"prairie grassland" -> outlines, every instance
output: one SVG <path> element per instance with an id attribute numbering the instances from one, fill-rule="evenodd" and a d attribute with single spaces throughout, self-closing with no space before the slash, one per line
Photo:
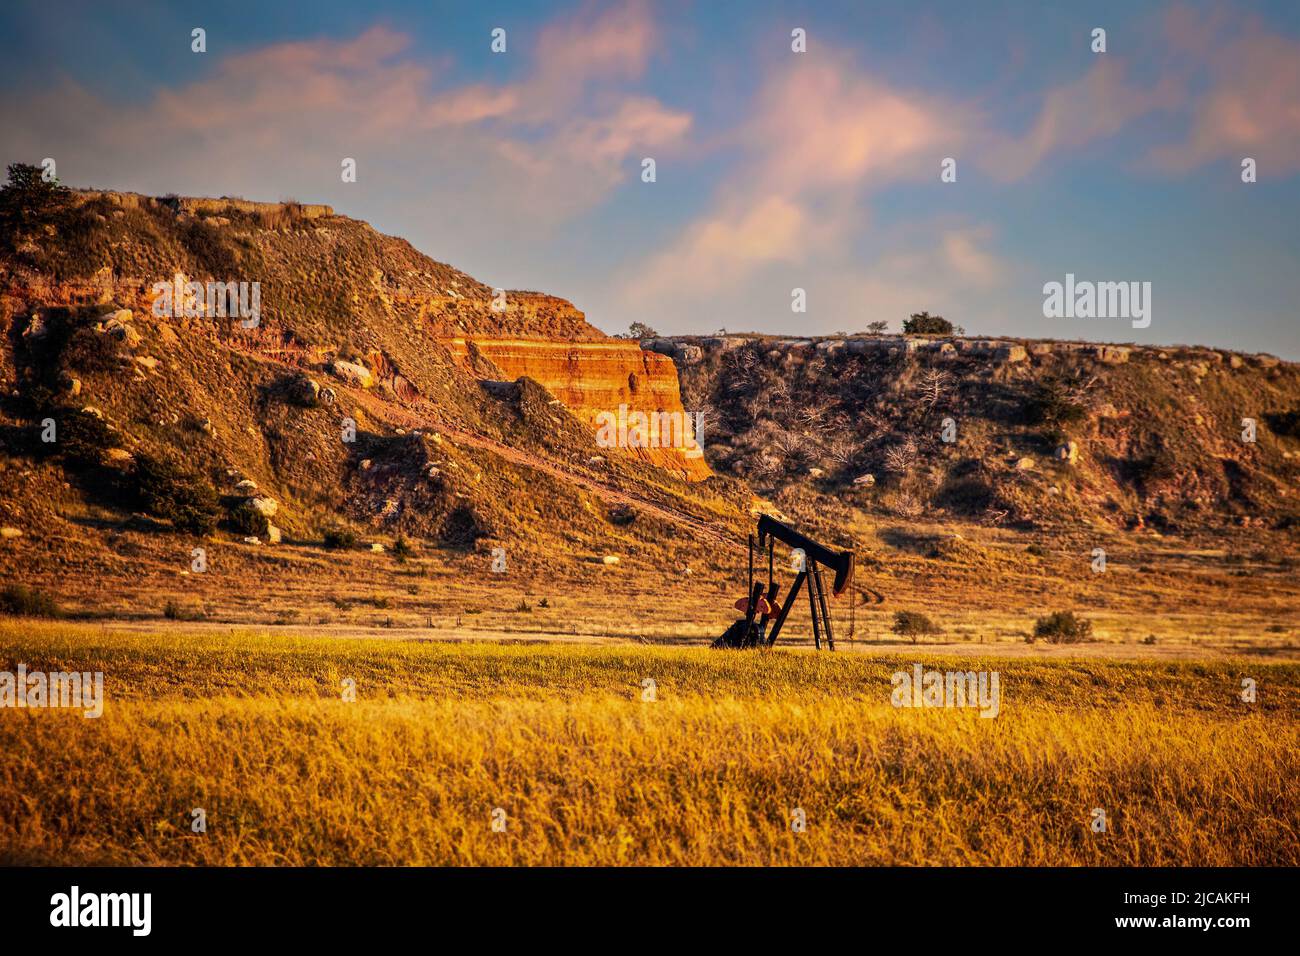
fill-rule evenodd
<path id="1" fill-rule="evenodd" d="M 371 864 L 977 864 L 1296 865 L 1300 859 L 1300 666 L 1253 661 L 1181 662 L 1040 661 L 926 658 L 927 667 L 1000 671 L 1002 713 L 993 720 L 963 709 L 894 709 L 889 674 L 910 666 L 911 658 L 778 652 L 724 653 L 692 648 L 528 646 L 325 639 L 256 631 L 123 634 L 84 625 L 17 622 L 0 625 L 0 670 L 103 670 L 107 704 L 99 720 L 60 710 L 0 710 L 0 861 L 11 863 L 306 865 Z M 1241 678 L 1257 680 L 1258 702 L 1240 701 Z M 206 810 L 207 834 L 190 832 L 191 809 Z M 1106 810 L 1108 832 L 1090 831 L 1093 808 Z M 344 678 L 356 681 L 357 701 L 339 699 Z M 795 807 L 806 813 L 806 832 L 790 828 Z M 505 833 L 491 829 L 494 808 L 506 813 Z M 656 701 L 641 699 L 644 679 L 654 680 Z"/>

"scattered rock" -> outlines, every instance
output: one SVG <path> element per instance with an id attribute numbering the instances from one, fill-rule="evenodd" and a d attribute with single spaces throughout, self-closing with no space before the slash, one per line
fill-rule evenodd
<path id="1" fill-rule="evenodd" d="M 350 385 L 363 388 L 371 388 L 374 384 L 374 379 L 371 371 L 361 364 L 338 360 L 334 360 L 331 366 L 331 371 L 339 378 Z"/>
<path id="2" fill-rule="evenodd" d="M 322 403 L 326 405 L 333 405 L 336 399 L 336 392 L 331 387 L 321 387 L 319 393 L 319 398 Z"/>
<path id="3" fill-rule="evenodd" d="M 267 540 L 269 544 L 277 544 L 281 543 L 282 537 L 280 529 L 276 526 L 268 522 L 267 529 Z"/>
<path id="4" fill-rule="evenodd" d="M 235 490 L 244 494 L 250 494 L 257 491 L 258 487 L 257 483 L 251 479 L 243 479 L 235 485 Z"/>
<path id="5" fill-rule="evenodd" d="M 1243 367 L 1244 363 L 1243 359 L 1238 355 L 1232 353 L 1229 357 L 1229 364 L 1231 368 L 1236 369 Z"/>
<path id="6" fill-rule="evenodd" d="M 1122 346 L 1095 346 L 1093 355 L 1100 361 L 1107 364 L 1122 364 L 1129 362 L 1130 349 Z"/>
<path id="7" fill-rule="evenodd" d="M 97 327 L 103 334 L 122 342 L 130 348 L 134 348 L 140 344 L 142 338 L 132 324 L 132 314 L 130 310 L 122 309 L 101 317 L 100 322 Z"/>
<path id="8" fill-rule="evenodd" d="M 135 357 L 135 361 L 140 365 L 150 370 L 156 369 L 159 364 L 159 360 L 151 356 L 143 355 Z"/>
<path id="9" fill-rule="evenodd" d="M 1023 457 L 1015 462 L 1015 469 L 1018 471 L 1030 471 L 1035 469 L 1035 463 L 1033 459 L 1028 457 Z"/>
<path id="10" fill-rule="evenodd" d="M 290 386 L 289 393 L 291 400 L 299 404 L 308 406 L 316 404 L 320 397 L 321 387 L 316 381 L 304 376 L 293 381 Z"/>
<path id="11" fill-rule="evenodd" d="M 1023 346 L 1015 345 L 1004 345 L 997 348 L 993 356 L 995 361 L 1010 364 L 1022 362 L 1027 360 L 1028 354 Z"/>
<path id="12" fill-rule="evenodd" d="M 22 536 L 23 532 L 20 528 L 9 526 L 0 527 L 0 539 L 14 539 Z"/>
<path id="13" fill-rule="evenodd" d="M 376 542 L 371 544 L 370 548 L 371 552 L 381 553 L 385 551 L 385 547 L 382 543 Z"/>
<path id="14" fill-rule="evenodd" d="M 823 477 L 825 473 L 823 469 L 816 467 L 810 467 L 807 472 L 808 476 L 815 479 Z"/>
<path id="15" fill-rule="evenodd" d="M 1053 350 L 1051 343 L 1043 342 L 1038 342 L 1031 345 L 1029 348 L 1030 353 L 1036 356 L 1043 356 L 1051 354 Z"/>
<path id="16" fill-rule="evenodd" d="M 876 481 L 874 474 L 867 473 L 854 478 L 852 483 L 856 486 L 861 486 L 870 487 L 875 485 Z"/>
<path id="17" fill-rule="evenodd" d="M 86 406 L 81 409 L 82 413 L 103 421 L 104 416 L 101 411 L 95 406 Z"/>
<path id="18" fill-rule="evenodd" d="M 1076 441 L 1070 440 L 1057 447 L 1054 454 L 1057 459 L 1073 464 L 1077 462 L 1079 455 L 1079 447 Z"/>
<path id="19" fill-rule="evenodd" d="M 110 448 L 105 453 L 106 460 L 110 462 L 129 462 L 133 460 L 133 456 L 131 452 L 123 448 Z"/>
<path id="20" fill-rule="evenodd" d="M 677 351 L 677 357 L 683 364 L 690 365 L 696 364 L 702 360 L 703 356 L 703 348 L 693 345 L 681 345 Z"/>
<path id="21" fill-rule="evenodd" d="M 260 545 L 260 541 L 258 537 L 254 536 L 243 537 L 243 543 L 253 545 Z"/>
<path id="22" fill-rule="evenodd" d="M 616 565 L 620 563 L 620 558 L 616 555 L 606 555 L 601 558 L 603 565 Z"/>

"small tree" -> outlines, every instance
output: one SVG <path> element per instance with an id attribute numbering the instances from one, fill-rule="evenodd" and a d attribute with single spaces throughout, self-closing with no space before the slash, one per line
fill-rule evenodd
<path id="1" fill-rule="evenodd" d="M 877 320 L 867 324 L 867 334 L 875 336 L 882 335 L 888 330 L 888 322 L 885 320 Z"/>
<path id="2" fill-rule="evenodd" d="M 632 322 L 629 327 L 628 332 L 618 337 L 632 339 L 636 339 L 655 338 L 659 337 L 659 333 L 655 330 L 646 324 L 641 322 Z"/>
<path id="3" fill-rule="evenodd" d="M 73 205 L 73 192 L 55 180 L 45 180 L 41 167 L 17 162 L 8 166 L 8 183 L 0 189 L 0 234 L 7 234 L 14 245 L 43 231 L 44 227 L 57 222 Z"/>
<path id="4" fill-rule="evenodd" d="M 1092 626 L 1090 621 L 1080 618 L 1070 611 L 1058 611 L 1036 621 L 1034 632 L 1034 638 L 1044 638 L 1050 643 L 1075 643 L 1087 641 L 1091 638 Z"/>
<path id="5" fill-rule="evenodd" d="M 954 330 L 952 323 L 941 316 L 933 316 L 924 311 L 912 315 L 903 324 L 903 333 L 908 334 L 919 334 L 952 335 Z"/>
<path id="6" fill-rule="evenodd" d="M 920 636 L 925 635 L 942 633 L 941 629 L 930 620 L 924 613 L 912 611 L 900 611 L 895 613 L 892 628 L 893 632 L 901 636 L 909 636 L 914 644 L 918 643 Z"/>

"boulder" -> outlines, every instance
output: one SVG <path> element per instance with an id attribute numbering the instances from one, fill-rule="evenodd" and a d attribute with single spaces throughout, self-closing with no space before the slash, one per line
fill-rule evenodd
<path id="1" fill-rule="evenodd" d="M 1128 347 L 1100 345 L 1095 347 L 1093 353 L 1096 359 L 1107 364 L 1121 364 L 1129 362 L 1130 351 Z"/>
<path id="2" fill-rule="evenodd" d="M 243 494 L 251 494 L 257 491 L 258 487 L 257 483 L 251 479 L 243 479 L 235 485 L 235 490 Z"/>
<path id="3" fill-rule="evenodd" d="M 1022 457 L 1015 462 L 1015 470 L 1020 471 L 1031 471 L 1035 469 L 1035 463 L 1033 459 L 1028 457 Z"/>
<path id="4" fill-rule="evenodd" d="M 322 387 L 319 391 L 319 398 L 322 403 L 326 405 L 333 405 L 336 399 L 336 392 L 331 387 Z"/>
<path id="5" fill-rule="evenodd" d="M 677 357 L 683 364 L 688 365 L 696 364 L 702 360 L 703 356 L 703 349 L 695 345 L 683 345 L 678 348 L 677 353 Z"/>
<path id="6" fill-rule="evenodd" d="M 331 371 L 341 380 L 354 387 L 369 388 L 374 385 L 374 379 L 372 373 L 362 364 L 336 360 L 331 365 Z"/>
<path id="7" fill-rule="evenodd" d="M 619 564 L 620 560 L 619 556 L 615 555 L 604 555 L 601 560 L 604 565 L 610 566 Z"/>
<path id="8" fill-rule="evenodd" d="M 1029 345 L 1029 352 L 1035 356 L 1041 356 L 1050 355 L 1053 351 L 1051 343 L 1045 342 L 1037 342 Z"/>
<path id="9" fill-rule="evenodd" d="M 282 537 L 280 529 L 274 525 L 268 522 L 267 529 L 267 540 L 269 544 L 280 544 Z"/>
<path id="10" fill-rule="evenodd" d="M 867 474 L 861 475 L 853 479 L 853 485 L 863 487 L 870 487 L 875 485 L 876 481 L 874 474 Z"/>
<path id="11" fill-rule="evenodd" d="M 23 531 L 18 528 L 10 526 L 0 527 L 0 539 L 8 540 L 17 538 L 23 536 Z"/>
<path id="12" fill-rule="evenodd" d="M 1028 355 L 1024 347 L 1019 345 L 1004 345 L 998 347 L 994 353 L 994 360 L 1003 363 L 1009 364 L 1022 362 L 1028 360 Z"/>
<path id="13" fill-rule="evenodd" d="M 267 518 L 275 516 L 278 511 L 278 503 L 272 498 L 265 496 L 258 496 L 249 499 L 246 503 L 247 507 L 254 512 Z"/>

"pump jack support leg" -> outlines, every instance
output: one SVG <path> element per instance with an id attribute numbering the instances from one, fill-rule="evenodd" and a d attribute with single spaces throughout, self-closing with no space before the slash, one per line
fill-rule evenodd
<path id="1" fill-rule="evenodd" d="M 772 629 L 767 638 L 767 646 L 771 647 L 775 642 L 792 608 L 801 587 L 807 577 L 807 571 L 801 571 L 797 575 L 775 620 Z"/>
<path id="2" fill-rule="evenodd" d="M 834 640 L 828 607 L 824 591 L 824 583 L 822 579 L 819 566 L 814 565 L 811 583 L 815 584 L 817 597 L 829 650 L 834 651 Z"/>
<path id="3" fill-rule="evenodd" d="M 816 564 L 809 561 L 811 569 L 808 579 L 808 589 L 815 649 L 821 649 L 821 640 L 816 589 Z"/>

